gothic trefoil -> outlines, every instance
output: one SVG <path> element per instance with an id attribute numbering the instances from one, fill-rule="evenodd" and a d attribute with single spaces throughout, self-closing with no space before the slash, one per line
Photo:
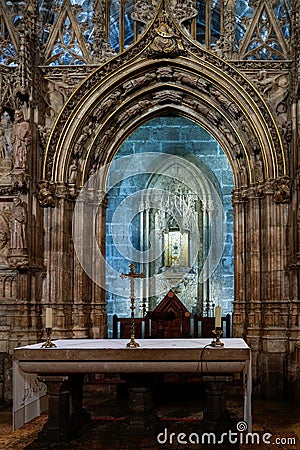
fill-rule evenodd
<path id="1" fill-rule="evenodd" d="M 286 59 L 287 51 L 287 43 L 282 31 L 280 22 L 276 18 L 271 2 L 267 1 L 258 2 L 251 22 L 242 42 L 240 48 L 240 59 L 260 59 L 264 60 L 277 59 Z"/>
<path id="2" fill-rule="evenodd" d="M 71 65 L 77 63 L 86 64 L 92 61 L 90 51 L 82 33 L 79 23 L 76 17 L 76 10 L 77 6 L 72 6 L 69 0 L 65 0 L 58 12 L 56 19 L 53 25 L 45 46 L 44 56 L 45 60 L 43 63 L 53 65 L 66 64 Z"/>

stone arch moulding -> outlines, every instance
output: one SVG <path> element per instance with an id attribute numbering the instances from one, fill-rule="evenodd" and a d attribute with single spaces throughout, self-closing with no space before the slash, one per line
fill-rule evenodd
<path id="1" fill-rule="evenodd" d="M 169 112 L 184 116 L 201 125 L 218 141 L 225 152 L 231 164 L 235 181 L 235 188 L 241 188 L 288 176 L 286 156 L 276 123 L 267 105 L 250 81 L 231 65 L 206 50 L 183 34 L 174 22 L 170 21 L 177 34 L 176 42 L 181 42 L 169 53 L 156 53 L 151 49 L 157 16 L 146 33 L 135 45 L 97 69 L 78 87 L 64 107 L 51 133 L 44 160 L 42 178 L 58 186 L 67 185 L 71 164 L 77 166 L 76 185 L 79 189 L 88 178 L 91 168 L 97 168 L 110 163 L 123 141 L 136 129 L 148 120 L 163 113 Z M 100 188 L 105 190 L 105 184 Z"/>

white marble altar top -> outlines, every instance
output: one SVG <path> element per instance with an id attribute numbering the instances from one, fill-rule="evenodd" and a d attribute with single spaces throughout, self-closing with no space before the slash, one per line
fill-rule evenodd
<path id="1" fill-rule="evenodd" d="M 127 349 L 126 346 L 130 339 L 66 339 L 53 341 L 57 348 L 46 349 L 42 349 L 43 351 L 48 350 L 73 349 L 71 350 L 82 349 L 86 350 L 111 349 L 124 349 L 138 351 L 136 350 L 151 349 L 197 349 L 205 347 L 211 343 L 212 339 L 201 339 L 203 338 L 195 339 L 191 338 L 187 339 L 136 339 L 136 341 L 141 346 L 133 349 Z M 225 338 L 220 340 L 224 343 L 224 347 L 210 347 L 215 351 L 227 349 L 250 349 L 243 339 L 239 338 Z M 16 348 L 15 351 L 23 349 L 41 349 L 41 343 Z"/>
<path id="2" fill-rule="evenodd" d="M 127 348 L 128 339 L 81 339 L 59 340 L 53 341 L 57 347 L 49 348 L 43 348 L 41 343 L 14 349 L 14 360 L 18 362 L 22 370 L 29 373 L 81 373 L 152 372 L 197 372 L 234 373 L 243 371 L 246 363 L 250 360 L 250 349 L 242 338 L 228 338 L 223 340 L 224 347 L 210 347 L 211 339 L 143 339 L 137 340 L 141 347 L 133 348 Z M 210 366 L 201 364 L 205 361 L 208 362 Z"/>

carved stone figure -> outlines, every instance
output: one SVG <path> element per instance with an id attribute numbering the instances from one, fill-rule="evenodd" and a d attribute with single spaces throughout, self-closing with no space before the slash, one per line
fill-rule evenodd
<path id="1" fill-rule="evenodd" d="M 167 18 L 165 14 L 162 14 L 159 18 L 159 22 L 158 27 L 154 30 L 156 35 L 153 39 L 152 43 L 150 45 L 151 50 L 155 52 L 162 53 L 169 53 L 173 52 L 176 48 L 176 42 L 175 37 L 173 31 L 170 27 L 167 22 Z"/>
<path id="2" fill-rule="evenodd" d="M 290 184 L 290 180 L 289 180 L 282 178 L 277 181 L 275 188 L 274 197 L 274 201 L 277 203 L 285 203 L 289 202 L 291 194 Z"/>
<path id="3" fill-rule="evenodd" d="M 12 129 L 13 158 L 13 163 L 14 169 L 20 169 L 24 170 L 27 169 L 28 161 L 28 153 L 29 153 L 32 141 L 32 135 L 29 122 L 24 119 L 24 113 L 20 110 L 15 110 L 15 122 Z"/>
<path id="4" fill-rule="evenodd" d="M 8 251 L 9 235 L 10 237 L 9 231 L 9 227 L 7 222 L 3 215 L 1 213 L 0 218 L 0 265 L 6 265 L 8 264 L 7 253 L 8 255 Z"/>
<path id="5" fill-rule="evenodd" d="M 255 153 L 255 163 L 254 168 L 255 178 L 257 182 L 258 182 L 263 180 L 263 166 L 262 157 L 260 153 Z"/>
<path id="6" fill-rule="evenodd" d="M 10 249 L 18 250 L 22 250 L 27 248 L 26 230 L 27 218 L 27 211 L 20 198 L 17 197 L 13 199 L 13 207 L 10 219 L 10 229 L 11 233 L 10 242 Z"/>
<path id="7" fill-rule="evenodd" d="M 0 159 L 5 159 L 6 157 L 6 152 L 8 147 L 8 143 L 6 138 L 4 129 L 2 128 L 0 128 Z"/>
<path id="8" fill-rule="evenodd" d="M 55 205 L 54 192 L 55 189 L 53 185 L 50 185 L 49 181 L 45 180 L 46 181 L 41 181 L 39 184 L 39 190 L 37 196 L 39 203 L 42 207 L 54 207 Z"/>
<path id="9" fill-rule="evenodd" d="M 81 156 L 82 153 L 84 148 L 85 148 L 87 140 L 88 140 L 91 135 L 92 131 L 91 124 L 87 124 L 89 125 L 84 126 L 82 130 L 82 132 L 77 142 L 74 146 L 74 154 L 80 156 Z"/>
<path id="10" fill-rule="evenodd" d="M 78 173 L 78 163 L 75 158 L 73 160 L 69 167 L 68 179 L 68 183 L 71 184 L 76 184 L 77 177 Z"/>

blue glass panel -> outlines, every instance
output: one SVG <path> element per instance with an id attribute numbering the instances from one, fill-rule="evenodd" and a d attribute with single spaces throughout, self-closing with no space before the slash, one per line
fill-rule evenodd
<path id="1" fill-rule="evenodd" d="M 204 45 L 205 43 L 205 33 L 206 23 L 205 19 L 206 15 L 206 4 L 205 0 L 197 0 L 196 5 L 198 11 L 198 15 L 196 21 L 196 40 L 202 44 Z"/>
<path id="2" fill-rule="evenodd" d="M 213 46 L 217 41 L 220 37 L 221 31 L 221 0 L 217 0 L 212 2 L 211 21 L 211 45 Z"/>
<path id="3" fill-rule="evenodd" d="M 131 17 L 131 13 L 132 15 L 134 5 L 132 0 L 128 0 L 125 4 L 125 8 L 124 27 L 124 46 L 125 48 L 132 44 L 134 41 L 134 22 L 132 18 Z"/>
<path id="4" fill-rule="evenodd" d="M 120 8 L 119 1 L 115 0 L 112 0 L 110 7 L 110 44 L 113 49 L 117 52 L 119 51 L 119 40 L 120 18 Z"/>

